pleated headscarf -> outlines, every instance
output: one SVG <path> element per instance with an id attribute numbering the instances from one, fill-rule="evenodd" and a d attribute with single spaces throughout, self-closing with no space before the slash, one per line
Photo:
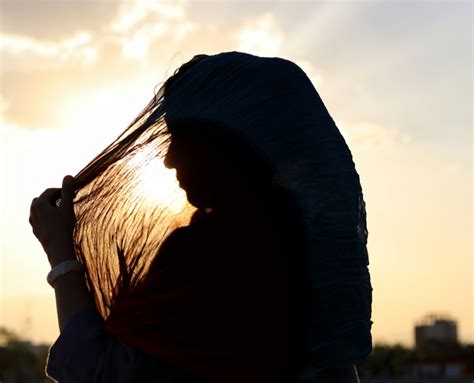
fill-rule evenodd
<path id="1" fill-rule="evenodd" d="M 221 350 L 208 350 L 218 344 L 205 337 L 193 337 L 189 324 L 192 319 L 183 314 L 167 319 L 167 309 L 178 305 L 184 293 L 190 303 L 199 292 L 192 279 L 176 284 L 142 287 L 158 250 L 173 230 L 188 224 L 195 209 L 186 201 L 183 191 L 178 188 L 166 191 L 144 187 L 144 179 L 160 172 L 174 126 L 183 126 L 183 121 L 202 121 L 221 130 L 220 134 L 240 137 L 271 166 L 273 184 L 285 190 L 293 201 L 304 251 L 289 254 L 288 262 L 303 265 L 301 279 L 307 280 L 306 291 L 299 297 L 289 296 L 292 300 L 301 299 L 306 306 L 305 333 L 297 381 L 315 378 L 323 369 L 351 363 L 365 363 L 372 349 L 371 322 L 372 289 L 368 267 L 366 211 L 359 177 L 348 146 L 313 85 L 303 70 L 291 61 L 275 57 L 262 57 L 234 51 L 211 55 L 199 55 L 179 69 L 165 87 L 161 88 L 146 107 L 121 135 L 76 176 L 76 228 L 74 237 L 77 256 L 86 268 L 87 281 L 107 330 L 127 343 L 157 357 L 161 357 L 189 372 L 224 382 L 278 381 L 255 376 L 252 380 L 245 368 L 245 358 L 229 344 L 220 344 Z M 194 129 L 192 124 L 184 124 L 185 129 Z M 210 308 L 209 316 L 216 315 Z"/>

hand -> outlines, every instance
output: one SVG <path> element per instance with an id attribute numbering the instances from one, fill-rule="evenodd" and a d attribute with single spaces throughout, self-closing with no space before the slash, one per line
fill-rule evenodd
<path id="1" fill-rule="evenodd" d="M 30 214 L 29 221 L 32 227 L 34 235 L 38 238 L 44 249 L 52 266 L 66 259 L 75 259 L 73 240 L 73 235 L 75 224 L 75 215 L 73 206 L 74 190 L 74 178 L 71 176 L 66 176 L 63 180 L 62 188 L 51 188 L 47 189 L 38 197 L 33 199 L 30 209 Z M 55 202 L 60 198 L 59 207 Z"/>

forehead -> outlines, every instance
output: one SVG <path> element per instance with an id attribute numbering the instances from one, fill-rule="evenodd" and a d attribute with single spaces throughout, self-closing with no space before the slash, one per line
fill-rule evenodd
<path id="1" fill-rule="evenodd" d="M 224 156 L 238 156 L 247 155 L 249 151 L 256 151 L 256 149 L 242 133 L 235 130 L 221 122 L 196 118 L 180 118 L 171 121 L 167 120 L 168 130 L 170 134 L 172 144 L 181 148 L 186 148 L 189 150 L 211 150 L 219 152 Z"/>
<path id="2" fill-rule="evenodd" d="M 200 147 L 212 145 L 216 145 L 216 142 L 210 136 L 200 132 L 197 132 L 192 129 L 185 130 L 179 130 L 171 132 L 170 136 L 171 144 L 175 146 L 177 145 L 189 147 Z"/>
<path id="3" fill-rule="evenodd" d="M 170 138 L 173 144 L 180 144 L 199 147 L 202 147 L 203 145 L 216 147 L 227 146 L 234 141 L 226 131 L 220 127 L 212 126 L 203 122 L 195 121 L 188 121 L 184 123 L 169 125 Z"/>

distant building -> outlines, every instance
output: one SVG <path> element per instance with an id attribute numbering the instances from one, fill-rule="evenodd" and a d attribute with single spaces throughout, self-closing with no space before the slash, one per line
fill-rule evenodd
<path id="1" fill-rule="evenodd" d="M 458 346 L 457 322 L 444 315 L 430 314 L 422 319 L 415 327 L 415 346 L 417 350 L 427 352 L 431 354 Z"/>

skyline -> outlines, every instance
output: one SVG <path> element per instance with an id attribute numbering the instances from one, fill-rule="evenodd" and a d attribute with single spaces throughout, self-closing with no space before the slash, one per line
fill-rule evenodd
<path id="1" fill-rule="evenodd" d="M 373 342 L 373 345 L 389 345 L 394 346 L 398 344 L 409 348 L 416 349 L 416 327 L 425 326 L 433 326 L 436 320 L 446 320 L 454 322 L 456 327 L 456 331 L 457 343 L 460 345 L 472 345 L 473 343 L 460 338 L 459 333 L 460 324 L 459 321 L 448 313 L 434 312 L 429 312 L 417 319 L 413 324 L 411 331 L 409 342 L 397 340 L 389 341 L 380 339 Z M 26 314 L 21 319 L 16 331 L 12 332 L 20 340 L 28 342 L 29 341 L 35 344 L 46 344 L 51 343 L 48 341 L 32 341 L 34 337 L 30 336 L 35 332 L 35 328 L 39 326 L 34 324 L 38 322 L 33 314 L 32 305 L 32 297 L 24 298 L 22 311 Z M 13 330 L 10 327 L 4 327 L 0 322 L 0 329 L 3 328 L 9 331 Z"/>
<path id="2" fill-rule="evenodd" d="M 32 340 L 54 342 L 58 332 L 53 291 L 45 280 L 50 267 L 41 246 L 31 232 L 27 218 L 31 199 L 49 187 L 59 186 L 64 175 L 77 173 L 133 120 L 153 95 L 154 89 L 194 54 L 237 50 L 263 56 L 277 56 L 293 60 L 307 73 L 348 144 L 361 180 L 367 211 L 369 266 L 373 288 L 373 341 L 413 343 L 411 330 L 415 322 L 429 312 L 446 312 L 458 319 L 460 340 L 474 343 L 472 232 L 472 2 L 296 2 L 200 2 L 178 1 L 163 3 L 149 1 L 41 2 L 41 13 L 26 2 L 1 1 L 0 36 L 0 260 L 0 324 L 20 331 L 29 300 L 34 315 Z"/>

